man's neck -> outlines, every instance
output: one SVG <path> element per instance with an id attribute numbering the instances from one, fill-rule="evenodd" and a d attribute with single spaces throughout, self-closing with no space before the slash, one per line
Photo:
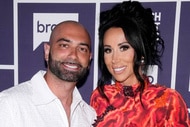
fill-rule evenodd
<path id="1" fill-rule="evenodd" d="M 46 79 L 47 84 L 52 92 L 58 97 L 61 102 L 62 105 L 66 113 L 68 118 L 68 123 L 70 120 L 70 109 L 72 101 L 74 88 L 75 88 L 76 84 L 75 82 L 70 82 L 64 81 L 58 78 L 51 74 L 47 73 L 44 75 L 45 81 Z"/>

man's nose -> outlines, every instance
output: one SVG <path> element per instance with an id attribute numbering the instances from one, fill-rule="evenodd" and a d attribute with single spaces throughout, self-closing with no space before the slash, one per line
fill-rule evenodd
<path id="1" fill-rule="evenodd" d="M 73 59 L 76 59 L 77 57 L 77 49 L 75 48 L 71 48 L 69 53 L 69 57 Z"/>

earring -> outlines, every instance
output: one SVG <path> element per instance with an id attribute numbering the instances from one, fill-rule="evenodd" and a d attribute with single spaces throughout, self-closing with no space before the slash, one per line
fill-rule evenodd
<path id="1" fill-rule="evenodd" d="M 141 59 L 141 64 L 143 65 L 145 63 L 144 58 L 143 56 Z"/>

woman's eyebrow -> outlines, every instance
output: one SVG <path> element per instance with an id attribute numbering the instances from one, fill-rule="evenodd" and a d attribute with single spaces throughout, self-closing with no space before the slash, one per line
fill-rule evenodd
<path id="1" fill-rule="evenodd" d="M 120 46 L 124 44 L 130 44 L 126 41 L 124 42 L 122 42 L 117 45 Z"/>

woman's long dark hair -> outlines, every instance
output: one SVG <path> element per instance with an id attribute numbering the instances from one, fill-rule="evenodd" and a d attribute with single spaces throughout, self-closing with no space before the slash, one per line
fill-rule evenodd
<path id="1" fill-rule="evenodd" d="M 98 90 L 102 96 L 103 97 L 109 102 L 109 100 L 105 94 L 104 91 L 104 85 L 106 85 L 108 81 L 112 80 L 112 76 L 108 70 L 105 64 L 104 57 L 104 51 L 103 40 L 105 32 L 110 28 L 114 27 L 122 29 L 125 35 L 126 39 L 129 43 L 134 49 L 135 51 L 134 62 L 134 66 L 133 68 L 135 75 L 140 83 L 139 92 L 140 90 L 140 98 L 145 87 L 145 83 L 144 79 L 139 72 L 140 68 L 145 76 L 149 65 L 158 65 L 161 69 L 161 63 L 160 59 L 163 53 L 164 49 L 164 42 L 160 36 L 159 32 L 154 22 L 154 19 L 152 14 L 152 10 L 149 8 L 145 9 L 139 2 L 134 1 L 134 2 L 129 1 L 118 4 L 117 4 L 111 9 L 103 12 L 102 11 L 100 15 L 99 38 L 99 65 L 101 73 L 102 74 L 98 82 Z M 142 66 L 141 61 L 143 59 L 144 59 L 144 63 Z"/>

